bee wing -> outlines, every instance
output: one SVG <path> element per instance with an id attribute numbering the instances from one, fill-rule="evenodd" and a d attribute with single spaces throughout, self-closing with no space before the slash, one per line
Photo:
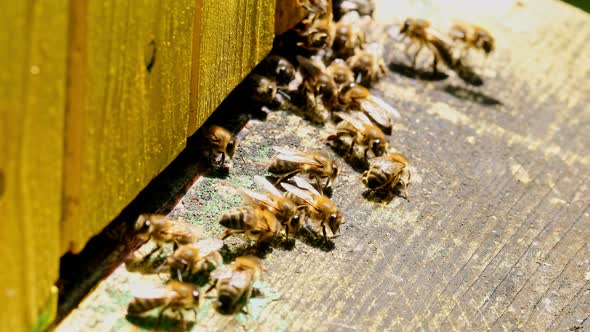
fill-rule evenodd
<path id="1" fill-rule="evenodd" d="M 292 162 L 311 165 L 317 167 L 322 167 L 322 165 L 314 159 L 309 157 L 302 153 L 286 150 L 284 150 L 277 148 L 274 150 L 280 153 L 275 158 L 282 160 Z"/>
<path id="2" fill-rule="evenodd" d="M 375 96 L 369 95 L 368 97 L 359 101 L 362 109 L 366 112 L 368 116 L 372 118 L 378 125 L 387 128 L 391 128 L 392 125 L 391 120 L 393 118 L 401 118 L 399 111 L 381 99 Z"/>
<path id="3" fill-rule="evenodd" d="M 249 273 L 244 271 L 240 271 L 238 272 L 233 272 L 233 273 L 231 277 L 231 285 L 239 289 L 242 289 L 247 287 L 251 279 Z"/>
<path id="4" fill-rule="evenodd" d="M 244 197 L 249 201 L 253 203 L 253 204 L 263 208 L 274 209 L 278 209 L 278 207 L 274 201 L 267 196 L 267 195 L 246 189 L 241 189 L 241 192 Z"/>
<path id="5" fill-rule="evenodd" d="M 204 239 L 197 242 L 195 245 L 199 250 L 200 256 L 203 257 L 214 251 L 218 251 L 222 248 L 224 244 L 222 240 L 218 239 L 208 238 L 209 239 Z"/>
<path id="6" fill-rule="evenodd" d="M 219 268 L 218 268 L 211 272 L 210 275 L 212 279 L 227 279 L 232 277 L 233 271 L 229 266 L 224 266 Z"/>
<path id="7" fill-rule="evenodd" d="M 454 44 L 454 42 L 444 34 L 435 29 L 434 29 L 430 27 L 430 28 L 427 29 L 428 34 L 435 37 L 436 38 L 440 39 L 442 42 L 450 46 Z"/>
<path id="8" fill-rule="evenodd" d="M 300 177 L 296 176 L 294 176 L 293 179 L 298 187 L 305 189 L 309 191 L 313 194 L 319 196 L 321 196 L 321 194 L 307 181 Z"/>
<path id="9" fill-rule="evenodd" d="M 174 237 L 182 238 L 186 238 L 190 237 L 195 238 L 202 236 L 201 230 L 196 226 L 179 223 L 175 221 L 175 223 L 161 230 L 161 233 L 167 235 Z"/>
<path id="10" fill-rule="evenodd" d="M 131 288 L 130 292 L 133 297 L 146 299 L 151 298 L 162 298 L 172 296 L 176 294 L 173 290 L 166 288 L 162 286 L 158 287 L 150 283 L 145 282 L 141 283 L 135 283 Z"/>
<path id="11" fill-rule="evenodd" d="M 400 163 L 386 160 L 380 160 L 373 164 L 379 167 L 383 172 L 390 174 L 396 174 L 402 171 L 404 167 L 404 165 Z"/>
<path id="12" fill-rule="evenodd" d="M 357 130 L 361 132 L 363 132 L 365 128 L 366 125 L 360 119 L 356 117 L 352 114 L 348 114 L 343 112 L 336 113 L 341 119 L 345 121 L 351 125 Z M 370 124 L 370 119 L 369 122 Z"/>
<path id="13" fill-rule="evenodd" d="M 255 176 L 254 177 L 254 182 L 265 189 L 268 192 L 276 196 L 282 196 L 282 193 L 275 187 L 265 178 L 261 176 L 257 175 Z"/>
<path id="14" fill-rule="evenodd" d="M 311 207 L 315 208 L 315 204 L 314 206 L 315 201 L 312 195 L 308 192 L 292 185 L 287 183 L 281 183 L 281 186 L 287 190 L 289 192 L 301 199 L 305 202 Z"/>

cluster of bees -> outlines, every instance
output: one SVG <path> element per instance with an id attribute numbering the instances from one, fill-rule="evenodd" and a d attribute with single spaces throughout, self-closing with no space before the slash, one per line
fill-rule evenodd
<path id="1" fill-rule="evenodd" d="M 489 31 L 480 26 L 465 22 L 458 21 L 452 24 L 447 34 L 445 34 L 432 27 L 430 22 L 424 19 L 418 18 L 408 18 L 404 20 L 399 31 L 405 41 L 409 41 L 406 45 L 405 50 L 405 54 L 411 58 L 411 67 L 416 69 L 418 56 L 425 47 L 431 52 L 432 60 L 431 66 L 433 75 L 438 74 L 438 64 L 442 63 L 448 68 L 452 70 L 462 79 L 469 84 L 480 85 L 482 83 L 476 74 L 474 69 L 470 67 L 467 60 L 470 51 L 472 50 L 481 52 L 485 55 L 489 55 L 495 48 L 495 40 Z M 411 51 L 418 44 L 418 48 L 414 51 Z"/>
<path id="2" fill-rule="evenodd" d="M 361 180 L 373 193 L 385 193 L 388 200 L 398 191 L 407 199 L 407 188 L 411 177 L 408 160 L 404 155 L 390 150 L 387 135 L 391 135 L 394 120 L 400 116 L 398 111 L 367 90 L 387 73 L 380 44 L 366 42 L 363 27 L 374 12 L 373 0 L 344 0 L 331 2 L 326 0 L 297 0 L 308 12 L 308 16 L 291 30 L 278 37 L 274 50 L 245 80 L 238 88 L 239 95 L 257 108 L 269 108 L 277 104 L 297 111 L 310 120 L 320 124 L 334 123 L 334 131 L 325 142 L 349 162 L 360 162 L 363 168 Z M 253 292 L 253 285 L 264 269 L 256 256 L 240 256 L 225 266 L 219 250 L 224 246 L 223 240 L 232 235 L 244 235 L 255 240 L 258 247 L 284 234 L 286 241 L 298 234 L 302 228 L 314 234 L 307 221 L 314 221 L 321 230 L 324 240 L 328 241 L 327 228 L 334 235 L 338 234 L 343 221 L 343 215 L 327 194 L 339 174 L 338 162 L 327 154 L 317 151 L 298 151 L 274 147 L 275 155 L 268 165 L 269 177 L 255 176 L 253 181 L 265 190 L 259 192 L 240 188 L 245 204 L 222 215 L 218 223 L 226 229 L 221 239 L 201 239 L 185 225 L 161 215 L 141 215 L 136 224 L 136 230 L 157 245 L 145 258 L 160 250 L 164 244 L 173 244 L 174 250 L 157 270 L 171 272 L 161 296 L 135 297 L 128 306 L 128 315 L 137 315 L 158 307 L 162 308 L 158 321 L 165 310 L 172 309 L 182 314 L 182 308 L 195 311 L 204 296 L 215 289 L 214 306 L 220 313 L 233 313 L 245 308 Z M 407 19 L 399 31 L 421 47 L 414 55 L 413 66 L 418 52 L 426 45 L 434 54 L 433 71 L 440 59 L 454 69 L 458 64 L 446 43 L 430 29 L 427 20 Z M 212 167 L 223 167 L 226 159 L 233 157 L 238 143 L 236 138 L 223 127 L 212 125 L 204 129 L 203 155 Z M 463 41 L 469 47 L 482 49 L 489 54 L 495 45 L 487 32 L 456 26 L 453 31 L 454 39 Z M 210 286 L 204 292 L 190 281 L 196 275 L 204 276 Z"/>

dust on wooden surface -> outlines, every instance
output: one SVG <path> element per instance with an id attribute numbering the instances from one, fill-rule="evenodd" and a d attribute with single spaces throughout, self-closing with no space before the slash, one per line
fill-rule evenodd
<path id="1" fill-rule="evenodd" d="M 465 1 L 449 1 L 447 15 L 460 16 L 469 8 L 465 18 L 485 24 L 498 39 L 498 52 L 486 61 L 482 74 L 485 84 L 476 88 L 467 86 L 452 74 L 443 81 L 416 80 L 393 72 L 372 91 L 399 109 L 403 117 L 395 126 L 389 144 L 409 157 L 415 175 L 409 188 L 410 202 L 397 198 L 387 205 L 364 200 L 360 175 L 341 161 L 343 170 L 335 185 L 333 199 L 347 215 L 339 237 L 333 239 L 334 247 L 299 238 L 291 249 L 276 242 L 263 261 L 269 270 L 261 284 L 262 296 L 253 299 L 251 315 L 220 316 L 208 304 L 200 308 L 195 330 L 408 330 L 423 329 L 482 330 L 590 329 L 590 189 L 588 181 L 590 165 L 590 131 L 586 130 L 590 115 L 590 62 L 582 55 L 590 53 L 590 17 L 581 11 L 554 1 L 520 1 L 525 6 L 518 6 L 512 1 L 494 2 L 495 8 L 468 6 Z M 251 176 L 265 173 L 264 163 L 273 155 L 272 146 L 290 146 L 305 149 L 319 149 L 332 153 L 323 141 L 333 127 L 318 128 L 287 112 L 271 112 L 265 122 L 251 121 L 240 134 L 241 144 L 235 158 L 228 178 L 205 177 L 196 182 L 170 214 L 174 217 L 203 227 L 211 235 L 220 236 L 223 229 L 216 223 L 223 212 L 241 203 L 235 187 L 255 188 Z M 129 321 L 124 316 L 132 284 L 145 280 L 160 283 L 158 277 L 131 273 L 121 266 L 99 286 L 57 330 L 134 330 L 153 327 L 156 313 Z M 379 31 L 386 32 L 390 23 L 407 15 L 428 17 L 442 23 L 445 6 L 428 2 L 402 1 L 388 17 L 383 11 L 387 1 L 378 2 Z M 246 242 L 239 238 L 229 239 L 227 257 L 246 251 Z M 378 34 L 385 42 L 390 58 L 396 51 L 392 41 Z M 166 320 L 161 328 L 180 327 L 171 320 Z"/>

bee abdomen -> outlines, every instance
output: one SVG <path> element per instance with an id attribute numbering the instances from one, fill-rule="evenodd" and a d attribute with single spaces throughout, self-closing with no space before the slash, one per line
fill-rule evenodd
<path id="1" fill-rule="evenodd" d="M 274 160 L 269 167 L 268 171 L 271 173 L 276 174 L 282 174 L 290 172 L 294 170 L 295 170 L 296 166 L 292 163 L 286 161 L 280 160 Z"/>
<path id="2" fill-rule="evenodd" d="M 243 229 L 245 223 L 249 220 L 253 218 L 253 214 L 254 212 L 252 207 L 248 206 L 244 206 L 230 211 L 222 215 L 221 219 L 219 223 L 223 226 L 230 229 Z"/>
<path id="3" fill-rule="evenodd" d="M 383 173 L 384 172 L 375 171 L 370 169 L 365 175 L 363 179 L 363 183 L 369 188 L 373 189 L 381 186 L 387 182 L 388 178 L 387 174 Z"/>
<path id="4" fill-rule="evenodd" d="M 128 306 L 127 313 L 130 315 L 135 315 L 140 314 L 161 306 L 165 304 L 167 300 L 164 298 L 133 298 Z"/>

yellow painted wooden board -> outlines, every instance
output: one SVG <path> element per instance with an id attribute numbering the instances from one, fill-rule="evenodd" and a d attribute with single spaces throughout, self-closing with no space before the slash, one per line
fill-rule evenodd
<path id="1" fill-rule="evenodd" d="M 271 49 L 274 36 L 275 0 L 230 0 L 226 1 L 212 0 L 197 0 L 197 11 L 195 17 L 194 49 L 193 56 L 190 123 L 189 128 L 189 135 L 197 130 L 200 126 L 230 92 L 254 67 Z"/>
<path id="2" fill-rule="evenodd" d="M 56 289 L 51 287 L 58 278 L 59 252 L 59 221 L 61 216 L 62 190 L 63 132 L 65 95 L 67 16 L 67 0 L 29 0 L 25 1 L 5 1 L 0 12 L 0 42 L 2 46 L 0 60 L 4 64 L 0 76 L 0 244 L 0 330 L 17 332 L 45 326 L 55 313 Z"/>
<path id="3" fill-rule="evenodd" d="M 89 238 L 102 230 L 185 146 L 189 116 L 189 106 L 194 0 L 169 1 L 161 0 L 119 1 L 84 0 L 72 2 L 71 15 L 72 22 L 69 73 L 68 109 L 66 123 L 67 128 L 65 178 L 66 211 L 62 237 L 62 251 L 71 250 L 78 253 Z"/>

